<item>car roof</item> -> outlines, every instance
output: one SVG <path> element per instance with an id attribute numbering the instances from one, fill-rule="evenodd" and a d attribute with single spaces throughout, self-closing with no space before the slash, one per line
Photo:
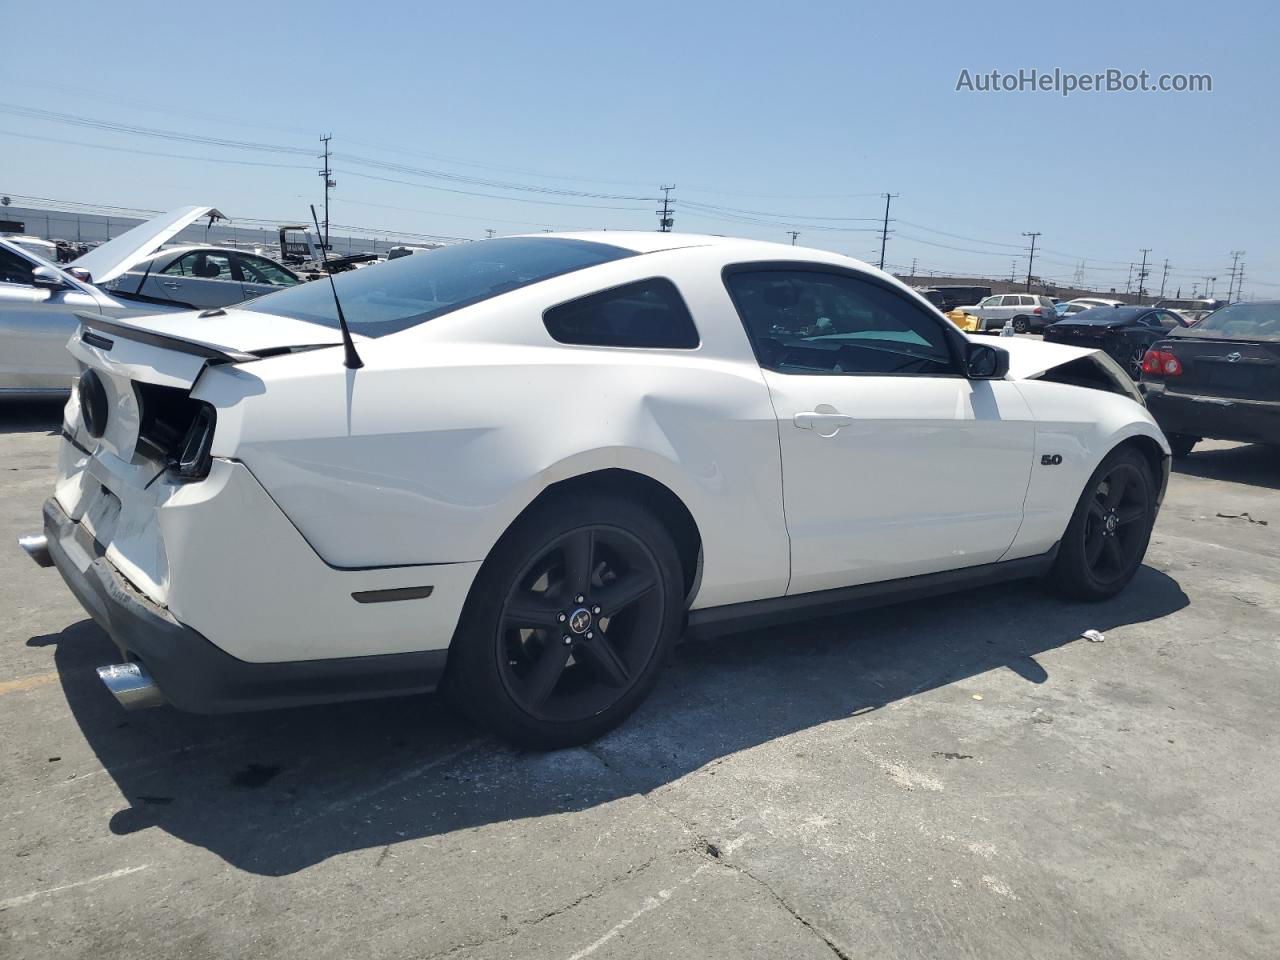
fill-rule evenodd
<path id="1" fill-rule="evenodd" d="M 264 257 L 268 259 L 274 259 L 264 254 L 257 254 L 252 251 L 246 251 L 235 248 L 204 244 L 181 244 L 166 247 L 142 258 L 135 264 L 133 269 L 157 258 L 183 254 L 195 251 L 202 251 L 224 253 L 233 253 Z"/>

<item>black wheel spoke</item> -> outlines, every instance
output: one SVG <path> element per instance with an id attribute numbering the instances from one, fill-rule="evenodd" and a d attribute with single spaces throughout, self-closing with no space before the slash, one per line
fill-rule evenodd
<path id="1" fill-rule="evenodd" d="M 524 593 L 511 599 L 504 610 L 504 625 L 509 628 L 521 628 L 555 630 L 560 629 L 559 616 L 562 606 L 539 594 Z"/>
<path id="2" fill-rule="evenodd" d="M 595 543 L 595 531 L 589 528 L 573 532 L 563 544 L 564 574 L 564 586 L 567 593 L 574 596 L 587 594 L 593 570 Z"/>
<path id="3" fill-rule="evenodd" d="M 1103 552 L 1112 565 L 1117 569 L 1122 569 L 1124 565 L 1124 561 L 1122 551 L 1118 539 L 1114 536 L 1108 536 L 1103 538 L 1104 545 Z"/>
<path id="4" fill-rule="evenodd" d="M 1116 512 L 1117 520 L 1120 525 L 1126 525 L 1142 519 L 1146 514 L 1146 509 L 1144 505 L 1133 505 L 1119 507 Z"/>
<path id="5" fill-rule="evenodd" d="M 601 681 L 613 687 L 624 687 L 630 679 L 629 669 L 609 639 L 602 633 L 597 632 L 593 639 L 580 643 L 575 649 L 575 656 L 589 664 Z"/>
<path id="6" fill-rule="evenodd" d="M 525 693 L 529 706 L 537 708 L 541 706 L 548 700 L 565 670 L 571 651 L 571 646 L 561 643 L 558 638 L 547 644 L 525 681 Z"/>
<path id="7" fill-rule="evenodd" d="M 600 607 L 602 616 L 613 617 L 652 590 L 657 583 L 650 574 L 632 571 L 593 593 L 593 598 Z"/>
<path id="8" fill-rule="evenodd" d="M 1105 511 L 1101 503 L 1095 498 L 1090 502 L 1088 510 L 1090 515 L 1096 523 L 1101 523 L 1105 521 Z"/>
<path id="9" fill-rule="evenodd" d="M 1101 526 L 1097 526 L 1087 538 L 1085 548 L 1085 562 L 1091 568 L 1095 568 L 1102 553 L 1104 544 L 1107 539 Z"/>

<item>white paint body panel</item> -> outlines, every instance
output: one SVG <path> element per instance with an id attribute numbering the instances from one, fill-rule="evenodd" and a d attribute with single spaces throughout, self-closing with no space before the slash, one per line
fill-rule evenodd
<path id="1" fill-rule="evenodd" d="M 644 253 L 544 281 L 383 337 L 358 341 L 364 368 L 346 370 L 338 346 L 205 369 L 188 355 L 120 338 L 109 353 L 75 342 L 76 357 L 98 369 L 121 398 L 130 378 L 182 387 L 216 408 L 215 467 L 208 480 L 182 485 L 164 477 L 147 487 L 159 467 L 135 449 L 137 418 L 122 398 L 112 417 L 120 419 L 88 459 L 67 445 L 56 497 L 73 518 L 87 517 L 107 539 L 107 556 L 140 590 L 240 659 L 263 662 L 426 650 L 447 646 L 474 575 L 503 532 L 540 493 L 559 481 L 614 468 L 635 472 L 666 486 L 691 512 L 701 537 L 700 571 L 691 606 L 709 607 L 962 567 L 1044 552 L 1060 538 L 1087 476 L 1116 443 L 1141 433 L 1168 449 L 1146 410 L 1126 396 L 1033 379 L 1091 351 L 1019 340 L 994 344 L 1010 351 L 1011 373 L 1003 382 L 943 377 L 801 376 L 761 372 L 721 277 L 725 264 L 786 260 L 830 263 L 885 279 L 879 271 L 845 257 L 796 247 L 676 235 L 607 233 L 580 236 Z M 654 275 L 673 280 L 698 324 L 702 344 L 694 351 L 565 346 L 550 339 L 541 321 L 547 306 Z M 187 312 L 137 322 L 152 331 L 238 351 L 334 341 L 333 329 L 246 310 L 206 319 Z M 793 415 L 828 403 L 852 419 L 833 436 L 796 428 Z M 351 591 L 425 585 L 436 587 L 431 597 L 410 602 L 356 605 Z M 93 518 L 93 498 L 103 485 L 120 500 L 119 518 Z M 1042 452 L 1061 453 L 1062 466 L 1039 468 Z M 79 428 L 73 400 L 67 422 Z"/>

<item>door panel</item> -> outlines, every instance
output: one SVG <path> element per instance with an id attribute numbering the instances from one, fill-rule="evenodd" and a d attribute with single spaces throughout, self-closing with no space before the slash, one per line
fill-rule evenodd
<path id="1" fill-rule="evenodd" d="M 93 296 L 78 289 L 70 288 L 56 291 L 16 284 L 0 284 L 0 335 L 3 339 L 3 347 L 0 351 L 0 389 L 68 389 L 79 368 L 65 345 L 78 327 L 75 311 L 99 312 L 99 304 Z"/>
<path id="2" fill-rule="evenodd" d="M 972 381 L 958 377 L 805 376 L 764 371 L 779 420 L 784 479 L 784 506 L 792 553 L 791 594 L 930 573 L 996 561 L 1007 551 L 1020 525 L 1034 448 L 1034 425 L 1028 408 L 1012 382 Z"/>

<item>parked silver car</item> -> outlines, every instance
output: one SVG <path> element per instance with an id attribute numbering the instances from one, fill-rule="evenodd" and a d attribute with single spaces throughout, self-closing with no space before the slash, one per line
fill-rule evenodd
<path id="1" fill-rule="evenodd" d="M 117 318 L 188 309 L 229 306 L 300 281 L 296 275 L 265 257 L 212 247 L 184 247 L 155 251 L 196 219 L 218 212 L 207 206 L 191 206 L 168 212 L 99 246 L 68 265 L 58 266 L 19 244 L 0 238 L 0 396 L 31 396 L 66 393 L 79 370 L 65 346 L 78 327 L 77 312 L 91 312 Z"/>
<path id="2" fill-rule="evenodd" d="M 1046 296 L 1023 294 L 999 294 L 984 298 L 980 303 L 970 306 L 964 306 L 959 309 L 979 317 L 979 332 L 1000 330 L 1010 320 L 1016 333 L 1037 332 L 1056 319 L 1053 300 Z"/>

